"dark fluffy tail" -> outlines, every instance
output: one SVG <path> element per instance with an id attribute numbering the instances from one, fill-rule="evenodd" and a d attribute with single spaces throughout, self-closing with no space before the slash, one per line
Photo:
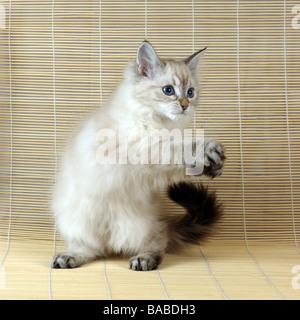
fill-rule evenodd
<path id="1" fill-rule="evenodd" d="M 181 182 L 180 183 L 172 185 L 168 189 L 168 194 L 171 199 L 186 209 L 186 213 L 183 215 L 176 215 L 167 217 L 169 236 L 169 245 L 168 250 L 176 249 L 186 243 L 198 244 L 200 240 L 202 240 L 211 234 L 214 228 L 215 223 L 220 219 L 222 212 L 222 204 L 218 201 L 214 192 L 208 191 L 207 187 L 201 185 L 195 185 L 191 183 Z"/>

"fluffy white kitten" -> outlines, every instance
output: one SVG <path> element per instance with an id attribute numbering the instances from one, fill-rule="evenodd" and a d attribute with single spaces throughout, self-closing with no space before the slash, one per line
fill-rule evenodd
<path id="1" fill-rule="evenodd" d="M 118 136 L 119 124 L 121 119 L 129 138 L 138 132 L 141 137 L 148 136 L 155 129 L 183 129 L 188 127 L 199 96 L 199 86 L 196 76 L 196 70 L 198 62 L 204 49 L 181 61 L 170 59 L 159 59 L 150 43 L 146 41 L 139 46 L 136 61 L 129 62 L 123 80 L 107 103 L 84 122 L 70 141 L 65 152 L 57 179 L 53 196 L 52 206 L 57 226 L 67 243 L 67 251 L 59 254 L 53 259 L 52 268 L 73 268 L 92 260 L 112 254 L 122 254 L 130 257 L 130 268 L 134 270 L 151 270 L 157 267 L 166 252 L 187 242 L 196 243 L 211 232 L 212 226 L 220 215 L 220 207 L 214 195 L 201 186 L 194 186 L 185 174 L 186 164 L 170 164 L 99 164 L 96 154 L 101 142 L 96 137 L 100 129 L 109 129 Z M 221 174 L 225 157 L 222 145 L 214 139 L 205 140 L 204 153 L 204 174 L 213 177 Z M 158 193 L 168 186 L 169 197 L 187 209 L 185 215 L 166 216 L 160 206 Z M 117 141 L 116 151 L 122 147 Z"/>

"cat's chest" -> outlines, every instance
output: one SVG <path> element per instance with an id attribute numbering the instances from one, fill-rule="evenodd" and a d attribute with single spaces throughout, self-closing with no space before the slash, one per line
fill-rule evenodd
<path id="1" fill-rule="evenodd" d="M 151 124 L 145 121 L 141 120 L 137 120 L 134 122 L 134 126 L 133 126 L 130 131 L 129 138 L 138 137 L 143 137 L 151 135 L 151 134 L 154 130 L 153 126 L 151 126 Z"/>

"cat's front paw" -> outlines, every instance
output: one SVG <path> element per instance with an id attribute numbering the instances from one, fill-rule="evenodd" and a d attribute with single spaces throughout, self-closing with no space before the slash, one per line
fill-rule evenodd
<path id="1" fill-rule="evenodd" d="M 206 141 L 205 139 L 204 152 L 204 168 L 203 173 L 208 176 L 212 178 L 213 178 L 222 174 L 224 163 L 226 158 L 225 153 L 225 149 L 220 142 L 214 139 L 207 139 Z"/>

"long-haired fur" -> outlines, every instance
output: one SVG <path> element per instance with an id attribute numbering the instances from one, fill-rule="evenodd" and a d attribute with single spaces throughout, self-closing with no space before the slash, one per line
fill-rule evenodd
<path id="1" fill-rule="evenodd" d="M 166 216 L 169 233 L 168 251 L 173 251 L 187 243 L 197 244 L 211 235 L 214 230 L 216 223 L 221 219 L 222 213 L 222 203 L 219 202 L 214 191 L 208 189 L 208 187 L 201 184 L 194 184 L 191 182 L 179 182 L 168 187 L 168 195 L 172 200 L 186 209 L 186 213 L 183 215 Z"/>
<path id="2" fill-rule="evenodd" d="M 103 106 L 84 121 L 72 137 L 65 150 L 53 193 L 52 208 L 58 229 L 67 244 L 66 251 L 57 255 L 51 265 L 56 268 L 72 268 L 97 258 L 113 254 L 122 254 L 131 256 L 130 267 L 134 270 L 153 270 L 161 260 L 170 243 L 170 235 L 173 242 L 190 241 L 195 242 L 199 237 L 196 233 L 208 234 L 210 229 L 207 224 L 214 222 L 218 206 L 206 192 L 198 187 L 193 191 L 192 186 L 182 184 L 171 187 L 169 192 L 172 199 L 189 209 L 189 216 L 185 218 L 177 218 L 171 223 L 160 218 L 164 215 L 157 196 L 161 189 L 187 179 L 184 165 L 171 165 L 98 164 L 97 151 L 102 142 L 97 135 L 100 129 L 109 129 L 118 136 L 120 128 L 118 123 L 122 121 L 129 138 L 138 132 L 146 137 L 153 129 L 169 129 L 178 128 L 182 130 L 188 127 L 201 90 L 196 75 L 196 67 L 201 55 L 200 51 L 185 60 L 159 59 L 149 42 L 145 42 L 139 47 L 136 61 L 130 61 L 125 71 L 124 78 L 113 94 Z M 167 96 L 162 89 L 165 85 L 173 85 L 175 93 L 171 96 Z M 194 96 L 186 98 L 187 88 L 194 88 Z M 190 104 L 183 109 L 180 101 L 183 97 Z M 183 187 L 182 193 L 186 199 L 179 199 L 178 195 Z M 219 161 L 212 154 L 208 159 Z M 123 145 L 116 143 L 116 149 L 120 149 Z M 133 143 L 128 140 L 128 149 Z M 208 149 L 213 150 L 211 145 Z"/>

